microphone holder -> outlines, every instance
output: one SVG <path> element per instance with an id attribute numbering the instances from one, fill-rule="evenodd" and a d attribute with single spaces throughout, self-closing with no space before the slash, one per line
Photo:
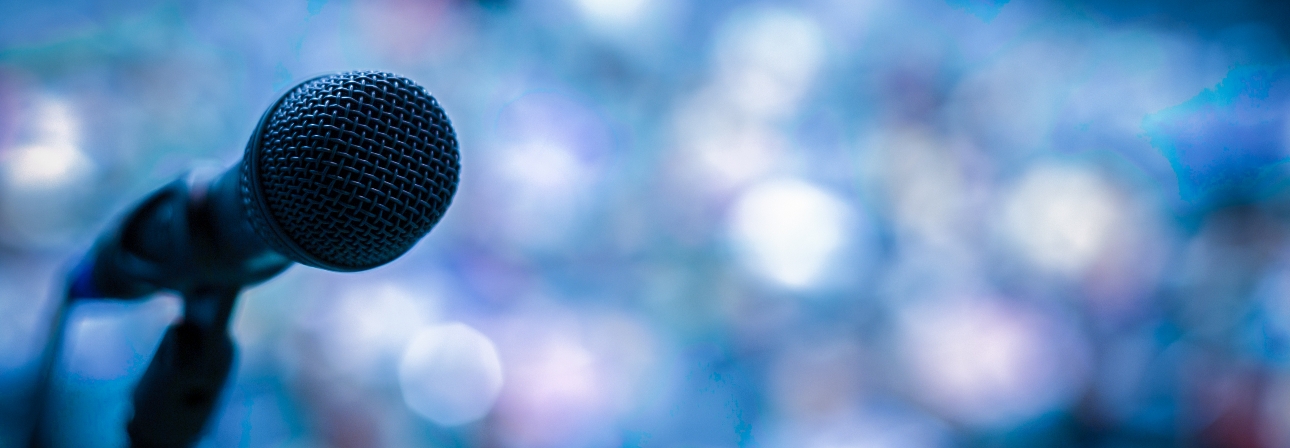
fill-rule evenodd
<path id="1" fill-rule="evenodd" d="M 258 283 L 286 269 L 291 261 L 253 242 L 249 225 L 236 219 L 241 216 L 237 194 L 236 171 L 212 180 L 195 174 L 171 183 L 144 199 L 120 224 L 94 247 L 92 256 L 72 270 L 63 299 L 59 304 L 36 384 L 35 422 L 30 447 L 48 447 L 50 422 L 45 409 L 51 377 L 59 361 L 69 308 L 84 299 L 136 300 L 161 291 L 178 292 L 183 298 L 183 317 L 169 327 L 134 392 L 134 413 L 126 428 L 132 448 L 189 447 L 198 441 L 228 380 L 236 351 L 227 328 L 241 287 Z"/>
<path id="2" fill-rule="evenodd" d="M 133 394 L 134 412 L 126 428 L 131 448 L 165 448 L 194 446 L 208 423 L 229 376 L 236 351 L 228 331 L 232 310 L 239 292 L 236 288 L 199 288 L 183 297 L 183 319 L 169 326 Z M 45 401 L 49 399 L 50 382 L 61 355 L 67 320 L 73 300 L 64 300 L 57 308 L 35 390 L 35 422 L 29 448 L 44 448 L 52 445 Z"/>
<path id="3" fill-rule="evenodd" d="M 212 288 L 185 295 L 183 319 L 169 327 L 133 395 L 134 414 L 126 428 L 132 448 L 162 448 L 191 446 L 196 443 L 211 416 L 220 394 L 226 384 L 233 363 L 235 348 L 228 332 L 228 325 L 238 289 Z"/>

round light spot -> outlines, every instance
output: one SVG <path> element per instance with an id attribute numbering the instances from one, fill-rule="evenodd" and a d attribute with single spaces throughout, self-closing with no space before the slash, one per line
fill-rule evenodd
<path id="1" fill-rule="evenodd" d="M 489 412 L 497 398 L 503 383 L 501 362 L 494 344 L 487 337 L 470 327 L 460 323 L 425 328 L 415 336 L 404 352 L 399 368 L 399 380 L 404 400 L 408 407 L 421 416 L 440 425 L 453 426 L 475 421 Z"/>
<path id="2" fill-rule="evenodd" d="M 649 7 L 649 0 L 572 0 L 586 19 L 594 25 L 603 27 L 628 26 L 636 23 Z"/>
<path id="3" fill-rule="evenodd" d="M 1007 239 L 1018 252 L 1034 265 L 1044 270 L 1067 275 L 1075 275 L 1083 271 L 1104 251 L 1115 229 L 1123 221 L 1122 204 L 1112 187 L 1095 174 L 1077 168 L 1048 166 L 1034 169 L 1024 176 L 1004 201 L 1003 228 Z"/>
<path id="4" fill-rule="evenodd" d="M 714 55 L 719 86 L 723 86 L 729 97 L 745 111 L 760 116 L 782 116 L 792 111 L 819 71 L 825 56 L 824 34 L 817 23 L 809 17 L 792 9 L 764 7 L 754 7 L 736 12 L 723 25 L 717 36 Z"/>
<path id="5" fill-rule="evenodd" d="M 794 288 L 809 288 L 823 278 L 840 251 L 851 239 L 851 226 L 854 221 L 853 213 L 846 203 L 832 194 L 812 184 L 797 179 L 782 179 L 764 182 L 753 187 L 737 201 L 731 214 L 730 233 L 742 262 L 753 271 L 782 285 Z"/>
<path id="6" fill-rule="evenodd" d="M 1074 399 L 1087 369 L 1087 346 L 1068 322 L 1048 315 L 991 301 L 963 300 L 916 305 L 902 312 L 900 320 L 900 348 L 912 371 L 915 390 L 924 400 L 962 422 L 982 427 L 1009 427 L 1065 405 Z"/>
<path id="7" fill-rule="evenodd" d="M 437 303 L 434 296 L 422 293 L 414 293 L 413 289 L 387 282 L 357 284 L 345 289 L 322 318 L 309 323 L 310 330 L 320 337 L 328 366 L 338 373 L 365 384 L 375 384 L 393 380 L 395 366 L 407 343 L 435 319 Z"/>
<path id="8" fill-rule="evenodd" d="M 20 133 L 27 136 L 26 140 L 4 152 L 0 161 L 0 225 L 6 230 L 0 233 L 0 239 L 23 246 L 58 246 L 71 243 L 85 228 L 84 208 L 95 193 L 93 186 L 99 168 L 79 147 L 79 124 L 71 104 L 64 100 L 52 97 L 39 97 L 23 115 L 28 121 L 19 121 Z"/>

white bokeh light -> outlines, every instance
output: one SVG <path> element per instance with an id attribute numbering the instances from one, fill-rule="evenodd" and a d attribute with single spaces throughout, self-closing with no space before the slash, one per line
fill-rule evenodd
<path id="1" fill-rule="evenodd" d="M 730 233 L 737 252 L 741 259 L 751 270 L 785 286 L 796 288 L 810 287 L 822 279 L 841 251 L 853 238 L 854 213 L 846 203 L 833 194 L 814 185 L 797 179 L 775 179 L 755 185 L 738 199 L 730 214 Z"/>
<path id="2" fill-rule="evenodd" d="M 1066 404 L 1075 398 L 1087 369 L 1087 347 L 1068 323 L 1037 312 L 986 300 L 962 300 L 914 305 L 903 311 L 900 317 L 900 348 L 914 375 L 914 388 L 921 398 L 959 421 L 984 427 L 1009 427 Z"/>
<path id="3" fill-rule="evenodd" d="M 825 42 L 823 32 L 813 19 L 795 10 L 769 7 L 754 7 L 734 13 L 723 25 L 717 37 L 714 57 L 716 62 L 717 80 L 715 84 L 746 112 L 766 116 L 782 116 L 790 114 L 815 77 L 824 59 Z"/>
<path id="4" fill-rule="evenodd" d="M 780 125 L 794 116 L 821 67 L 825 54 L 824 34 L 814 19 L 793 8 L 753 6 L 734 11 L 723 23 L 717 33 L 712 52 L 712 74 L 706 84 L 679 103 L 673 121 L 677 142 L 697 171 L 699 187 L 723 194 L 757 179 L 784 163 L 790 140 Z"/>
<path id="5" fill-rule="evenodd" d="M 26 246 L 56 246 L 70 243 L 83 225 L 81 217 L 83 201 L 94 194 L 93 185 L 98 166 L 79 148 L 80 136 L 79 124 L 71 104 L 62 98 L 43 96 L 36 98 L 24 115 L 29 121 L 20 121 L 21 134 L 26 135 L 20 144 L 5 151 L 0 161 L 0 221 L 6 230 L 2 237 L 9 242 Z"/>
<path id="6" fill-rule="evenodd" d="M 414 337 L 405 350 L 399 368 L 399 380 L 405 403 L 419 415 L 440 425 L 453 426 L 475 421 L 487 414 L 498 397 L 503 384 L 502 367 L 498 353 L 492 341 L 474 329 L 461 323 L 454 323 L 424 328 Z"/>
<path id="7" fill-rule="evenodd" d="M 1005 237 L 1027 260 L 1042 269 L 1066 275 L 1080 274 L 1105 250 L 1108 243 L 1113 240 L 1112 234 L 1123 222 L 1123 204 L 1116 192 L 1108 183 L 1094 173 L 1073 167 L 1059 166 L 1043 166 L 1027 172 L 1006 198 L 1002 218 Z"/>
<path id="8" fill-rule="evenodd" d="M 522 189 L 534 191 L 539 194 L 564 196 L 572 194 L 591 177 L 591 168 L 586 166 L 570 149 L 556 142 L 536 141 L 514 145 L 506 149 L 502 164 L 502 171 Z"/>
<path id="9" fill-rule="evenodd" d="M 75 176 L 82 175 L 89 170 L 91 163 L 86 156 L 71 145 L 49 144 L 51 145 L 33 145 L 16 148 L 11 154 L 6 167 L 6 177 L 10 186 L 21 189 L 25 188 L 34 189 L 56 187 L 74 180 Z"/>
<path id="10" fill-rule="evenodd" d="M 393 377 L 392 373 L 408 342 L 423 328 L 433 322 L 437 314 L 437 302 L 432 294 L 414 293 L 412 289 L 394 283 L 356 284 L 343 290 L 326 316 L 310 325 L 323 341 L 325 354 L 331 369 L 364 383 L 376 383 Z"/>
<path id="11" fill-rule="evenodd" d="M 17 147 L 7 154 L 3 162 L 5 186 L 12 189 L 27 190 L 58 188 L 76 181 L 76 177 L 84 175 L 93 168 L 93 164 L 77 146 L 80 139 L 79 125 L 71 105 L 65 100 L 54 97 L 39 97 L 31 109 L 33 121 L 26 124 L 30 135 L 29 144 Z"/>
<path id="12" fill-rule="evenodd" d="M 613 27 L 630 26 L 639 21 L 650 5 L 650 0 L 570 0 L 575 4 L 586 19 L 594 25 L 604 27 Z"/>

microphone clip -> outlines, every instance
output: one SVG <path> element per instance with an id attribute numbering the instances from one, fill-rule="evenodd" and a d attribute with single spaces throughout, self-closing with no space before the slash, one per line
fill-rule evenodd
<path id="1" fill-rule="evenodd" d="M 169 327 L 133 395 L 134 413 L 126 428 L 133 448 L 187 447 L 196 443 L 208 422 L 228 379 L 235 355 L 235 348 L 226 328 L 238 290 L 212 289 L 184 296 L 185 307 L 183 319 Z"/>

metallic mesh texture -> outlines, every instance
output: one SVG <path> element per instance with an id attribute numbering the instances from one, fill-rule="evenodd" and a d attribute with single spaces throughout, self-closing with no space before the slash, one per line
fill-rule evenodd
<path id="1" fill-rule="evenodd" d="M 457 186 L 460 166 L 457 139 L 445 112 L 425 89 L 400 76 L 378 72 L 351 72 L 311 79 L 294 88 L 270 111 L 249 145 L 242 169 L 243 197 L 253 228 L 272 248 L 299 262 L 327 269 L 349 271 L 367 269 L 386 263 L 405 253 L 437 223 L 449 205 Z"/>

